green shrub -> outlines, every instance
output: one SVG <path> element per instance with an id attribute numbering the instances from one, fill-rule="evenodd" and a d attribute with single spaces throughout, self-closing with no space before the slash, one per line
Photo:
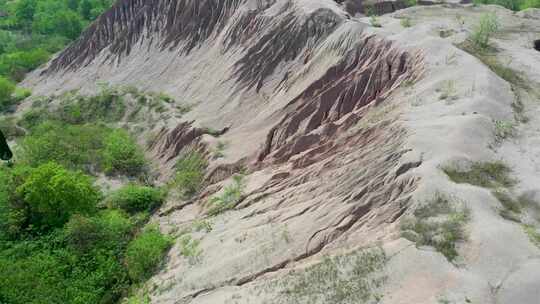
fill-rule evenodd
<path id="1" fill-rule="evenodd" d="M 12 97 L 12 95 L 15 90 L 15 85 L 9 80 L 4 77 L 0 76 L 0 111 L 4 111 L 8 109 L 13 103 L 14 101 Z"/>
<path id="2" fill-rule="evenodd" d="M 107 203 L 110 208 L 118 208 L 126 211 L 132 214 L 145 211 L 150 212 L 159 207 L 163 202 L 165 198 L 165 193 L 161 190 L 155 188 L 130 184 L 112 193 L 107 199 Z"/>
<path id="3" fill-rule="evenodd" d="M 68 171 L 59 165 L 51 162 L 30 170 L 30 173 L 21 186 L 17 187 L 16 192 L 24 202 L 24 208 L 27 215 L 28 226 L 32 226 L 40 230 L 47 230 L 51 228 L 60 227 L 69 220 L 70 216 L 77 213 L 84 214 L 90 214 L 94 212 L 98 201 L 100 198 L 100 192 L 93 186 L 93 182 L 91 178 L 81 173 Z"/>
<path id="4" fill-rule="evenodd" d="M 73 96 L 69 95 L 63 100 L 58 111 L 58 119 L 70 123 L 76 124 L 100 121 L 111 122 L 118 122 L 123 118 L 126 112 L 126 106 L 123 97 L 124 93 L 114 88 L 105 85 L 101 85 L 99 94 L 92 96 L 85 96 L 77 95 Z"/>
<path id="5" fill-rule="evenodd" d="M 132 241 L 128 245 L 125 258 L 125 262 L 127 267 L 128 273 L 131 279 L 136 282 L 141 282 L 150 277 L 161 261 L 167 250 L 172 243 L 172 240 L 160 232 L 157 227 L 151 226 L 146 229 Z"/>
<path id="6" fill-rule="evenodd" d="M 150 304 L 151 302 L 150 297 L 146 294 L 142 294 L 144 295 L 135 295 L 131 296 L 128 298 L 123 299 L 121 303 L 124 304 Z"/>
<path id="7" fill-rule="evenodd" d="M 28 89 L 24 88 L 16 87 L 13 93 L 13 95 L 12 97 L 15 102 L 19 102 L 23 100 L 32 95 L 32 92 Z"/>
<path id="8" fill-rule="evenodd" d="M 444 255 L 449 261 L 453 261 L 458 255 L 456 244 L 465 241 L 467 237 L 465 233 L 464 227 L 470 218 L 470 211 L 463 207 L 453 207 L 448 196 L 437 193 L 434 198 L 425 203 L 414 211 L 414 216 L 403 221 L 401 226 L 402 232 L 402 236 L 416 243 L 417 246 L 431 246 Z"/>
<path id="9" fill-rule="evenodd" d="M 106 210 L 95 216 L 91 217 L 87 217 L 77 214 L 73 216 L 65 226 L 66 238 L 70 245 L 78 251 L 84 253 L 96 248 L 114 250 L 118 252 L 127 245 L 131 235 L 134 226 L 133 222 L 122 213 L 116 210 Z"/>
<path id="10" fill-rule="evenodd" d="M 217 215 L 223 212 L 234 208 L 241 199 L 244 187 L 243 175 L 234 175 L 233 178 L 233 183 L 225 187 L 224 191 L 219 195 L 215 196 L 210 200 L 211 206 L 208 212 L 211 216 Z"/>
<path id="11" fill-rule="evenodd" d="M 22 231 L 26 222 L 26 210 L 24 205 L 16 195 L 16 189 L 23 183 L 25 178 L 28 176 L 30 168 L 25 166 L 17 165 L 9 169 L 0 168 L 0 242 L 5 239 L 12 239 L 18 236 Z"/>
<path id="12" fill-rule="evenodd" d="M 524 0 L 520 3 L 519 8 L 521 10 L 522 10 L 530 8 L 540 8 L 540 0 Z"/>
<path id="13" fill-rule="evenodd" d="M 192 265 L 196 264 L 200 262 L 203 251 L 200 247 L 200 240 L 192 238 L 191 235 L 184 235 L 180 240 L 180 254 L 188 259 L 189 263 Z"/>
<path id="14" fill-rule="evenodd" d="M 529 8 L 540 8 L 540 1 L 538 0 L 475 0 L 474 3 L 479 4 L 493 4 L 502 6 L 508 9 L 516 11 L 521 10 L 523 10 Z"/>
<path id="15" fill-rule="evenodd" d="M 0 253 L 0 270 L 2 277 L 0 287 L 0 297 L 4 303 L 16 304 L 39 303 L 71 303 L 75 304 L 96 303 L 116 303 L 117 300 L 127 288 L 129 283 L 122 265 L 111 252 L 103 251 L 95 251 L 88 255 L 80 256 L 65 248 L 59 247 L 58 242 L 53 240 L 56 245 L 51 245 L 51 237 L 48 236 L 34 241 L 25 241 L 15 244 L 13 250 L 6 250 Z"/>
<path id="16" fill-rule="evenodd" d="M 50 54 L 45 50 L 38 48 L 26 51 L 18 51 L 11 53 L 4 54 L 0 55 L 0 75 L 4 75 L 8 77 L 17 82 L 22 81 L 26 73 L 38 67 L 49 59 Z"/>
<path id="17" fill-rule="evenodd" d="M 371 26 L 376 27 L 382 27 L 382 26 L 377 16 L 373 14 L 369 17 L 369 21 L 371 25 Z"/>
<path id="18" fill-rule="evenodd" d="M 124 174 L 130 176 L 137 176 L 144 172 L 146 162 L 143 153 L 135 142 L 125 130 L 116 130 L 110 133 L 105 140 L 104 155 L 104 168 L 106 173 L 111 174 Z"/>
<path id="19" fill-rule="evenodd" d="M 83 26 L 81 17 L 77 13 L 61 7 L 53 7 L 49 6 L 46 12 L 40 12 L 36 15 L 32 25 L 33 32 L 49 35 L 60 35 L 70 39 L 75 39 L 80 35 Z M 58 4 L 63 3 L 58 1 L 53 2 L 47 1 L 41 3 L 47 3 Z"/>
<path id="20" fill-rule="evenodd" d="M 470 38 L 474 45 L 478 48 L 483 50 L 489 48 L 489 42 L 492 37 L 499 29 L 500 25 L 497 17 L 495 13 L 484 13 L 480 18 L 479 24 L 475 28 L 472 33 Z"/>
<path id="21" fill-rule="evenodd" d="M 411 18 L 407 17 L 405 17 L 400 20 L 400 22 L 401 26 L 405 28 L 411 27 L 412 25 Z"/>
<path id="22" fill-rule="evenodd" d="M 500 189 L 498 189 L 491 192 L 497 199 L 501 204 L 503 208 L 499 210 L 499 214 L 504 218 L 513 221 L 520 222 L 520 218 L 519 214 L 521 213 L 523 207 L 520 199 L 514 199 L 511 194 L 507 191 Z"/>
<path id="23" fill-rule="evenodd" d="M 105 138 L 112 130 L 102 125 L 68 125 L 53 121 L 46 121 L 33 129 L 30 134 L 25 137 L 20 144 L 21 154 L 21 158 L 30 165 L 35 166 L 51 161 L 55 161 L 70 169 L 79 169 L 89 173 L 97 171 L 101 168 L 102 158 L 102 151 L 105 146 Z"/>
<path id="24" fill-rule="evenodd" d="M 204 180 L 205 172 L 207 165 L 207 161 L 200 152 L 193 151 L 180 158 L 176 166 L 177 171 L 174 182 L 176 186 L 182 194 L 189 197 L 195 194 L 199 191 Z"/>
<path id="25" fill-rule="evenodd" d="M 26 129 L 30 130 L 35 128 L 45 121 L 47 118 L 47 113 L 44 113 L 44 111 L 40 109 L 31 109 L 25 112 L 24 112 L 21 118 L 18 123 L 20 126 Z"/>

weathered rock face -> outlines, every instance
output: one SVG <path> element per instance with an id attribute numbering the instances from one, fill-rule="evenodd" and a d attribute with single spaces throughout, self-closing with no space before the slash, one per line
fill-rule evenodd
<path id="1" fill-rule="evenodd" d="M 369 37 L 361 40 L 360 44 L 348 54 L 344 56 L 344 60 L 327 71 L 322 77 L 312 84 L 299 96 L 291 101 L 288 106 L 293 109 L 268 134 L 265 146 L 258 159 L 262 160 L 272 153 L 274 157 L 283 160 L 287 160 L 292 156 L 320 144 L 324 139 L 334 137 L 336 132 L 341 131 L 355 124 L 361 117 L 350 116 L 342 127 L 332 123 L 378 99 L 382 101 L 402 81 L 407 78 L 411 78 L 416 62 L 406 53 L 398 49 L 391 42 L 382 40 L 375 37 Z M 315 134 L 311 132 L 319 127 L 322 131 Z"/>
<path id="2" fill-rule="evenodd" d="M 217 140 L 227 142 L 226 157 L 218 160 L 211 159 L 205 190 L 189 203 L 173 202 L 156 218 L 165 230 L 174 231 L 205 215 L 209 207 L 208 198 L 223 186 L 222 182 L 242 168 L 247 169 L 245 193 L 232 210 L 217 218 L 220 227 L 203 239 L 201 247 L 221 249 L 205 251 L 205 259 L 217 262 L 187 269 L 185 260 L 178 260 L 178 247 L 172 250 L 170 260 L 158 281 L 181 278 L 183 282 L 165 293 L 153 295 L 155 302 L 177 303 L 178 299 L 189 301 L 201 294 L 225 285 L 243 286 L 266 274 L 333 248 L 371 244 L 375 241 L 393 237 L 386 229 L 393 227 L 409 205 L 411 195 L 419 180 L 407 171 L 421 164 L 404 161 L 402 157 L 408 150 L 402 147 L 408 132 L 395 120 L 400 111 L 400 100 L 392 99 L 392 94 L 401 83 L 417 79 L 422 71 L 422 57 L 417 52 L 400 48 L 396 43 L 364 32 L 364 24 L 350 19 L 336 2 L 329 0 L 178 0 L 121 0 L 95 22 L 78 40 L 24 83 L 40 93 L 77 88 L 90 89 L 96 80 L 119 84 L 136 84 L 154 90 L 165 90 L 179 101 L 191 104 L 193 110 L 179 118 L 173 118 L 151 127 L 140 136 L 151 136 L 148 152 L 164 171 L 169 170 L 179 155 L 187 149 L 196 149 L 209 154 Z M 294 235 L 292 243 L 281 244 L 262 261 L 256 248 L 271 235 L 259 235 L 261 228 L 288 227 Z M 239 234 L 249 235 L 240 251 L 234 240 Z M 253 263 L 245 263 L 246 259 L 258 259 Z"/>
<path id="3" fill-rule="evenodd" d="M 65 87 L 89 85 L 83 81 L 73 81 L 72 77 L 78 74 L 91 72 L 94 67 L 111 70 L 99 80 L 120 82 L 142 82 L 146 85 L 162 86 L 164 81 L 177 82 L 173 77 L 188 74 L 189 83 L 183 79 L 181 85 L 186 91 L 174 90 L 175 94 L 182 97 L 204 93 L 209 97 L 223 99 L 218 108 L 203 104 L 198 108 L 219 116 L 218 120 L 227 124 L 234 121 L 230 112 L 220 111 L 228 101 L 236 98 L 233 94 L 252 97 L 250 111 L 268 124 L 264 128 L 272 127 L 267 133 L 263 149 L 258 151 L 250 150 L 248 154 L 258 154 L 259 161 L 269 156 L 284 160 L 323 141 L 323 137 L 332 137 L 337 130 L 333 122 L 377 100 L 382 100 L 403 81 L 412 78 L 419 69 L 418 59 L 389 41 L 376 37 L 362 34 L 362 24 L 347 20 L 342 12 L 330 1 L 311 2 L 294 1 L 212 0 L 198 1 L 192 0 L 174 1 L 156 0 L 138 1 L 119 1 L 87 30 L 78 41 L 61 53 L 39 73 L 41 78 L 58 79 Z M 160 158 L 170 161 L 186 146 L 204 134 L 201 129 L 190 129 L 192 125 L 181 121 L 178 126 L 171 127 L 171 133 L 164 139 L 165 126 L 158 131 L 160 149 L 153 149 Z M 202 60 L 197 63 L 212 69 L 214 65 L 225 65 L 225 73 L 205 84 L 203 79 L 195 79 L 199 65 L 190 70 L 180 68 L 184 58 L 194 59 L 200 56 Z M 174 55 L 171 66 L 153 65 L 157 55 L 164 52 Z M 139 67 L 134 60 L 141 58 L 141 51 L 149 64 Z M 269 107 L 267 102 L 260 103 L 261 97 L 270 102 L 284 105 L 281 109 Z M 149 72 L 159 77 L 151 79 L 141 75 Z M 310 133 L 321 128 L 325 131 L 316 135 Z M 234 110 L 243 111 L 248 107 L 241 106 Z M 349 121 L 349 126 L 357 122 L 357 118 Z M 129 75 L 123 75 L 125 70 L 133 70 Z M 262 144 L 264 136 L 259 136 L 257 140 Z M 200 90 L 189 92 L 198 85 Z M 207 93 L 215 89 L 217 94 Z M 38 88 L 45 85 L 39 81 Z M 201 118 L 194 114 L 194 120 Z"/>

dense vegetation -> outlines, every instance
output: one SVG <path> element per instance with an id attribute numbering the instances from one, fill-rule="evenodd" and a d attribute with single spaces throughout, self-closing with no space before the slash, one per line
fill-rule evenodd
<path id="1" fill-rule="evenodd" d="M 474 0 L 474 3 L 479 4 L 491 4 L 500 5 L 504 7 L 515 11 L 522 10 L 529 8 L 540 8 L 540 0 Z"/>
<path id="2" fill-rule="evenodd" d="M 77 38 L 85 27 L 112 4 L 113 0 L 0 0 L 0 111 L 5 110 L 21 99 L 28 96 L 29 92 L 15 88 L 15 84 L 23 79 L 25 74 L 47 61 L 53 53 L 60 51 L 71 41 Z"/>
<path id="3" fill-rule="evenodd" d="M 43 143 L 43 137 L 56 136 L 62 142 L 68 142 L 63 138 L 72 136 L 71 132 L 43 132 L 42 130 L 62 123 L 46 121 L 20 143 L 23 157 L 12 166 L 0 168 L 0 276 L 0 303 L 114 303 L 127 294 L 129 287 L 146 279 L 160 262 L 171 241 L 154 227 L 144 225 L 152 211 L 164 201 L 164 191 L 152 187 L 129 184 L 105 196 L 95 184 L 93 176 L 83 172 L 91 162 L 86 155 L 87 151 L 70 148 L 71 157 L 62 164 L 45 159 L 45 155 L 25 152 L 38 150 L 36 145 Z M 113 134 L 117 132 L 103 127 L 62 125 L 64 129 L 76 128 L 84 134 L 97 128 L 103 128 L 100 132 Z M 92 146 L 89 142 L 96 141 L 97 136 L 82 136 L 79 140 L 81 147 Z M 94 148 L 98 153 L 106 149 L 106 145 L 101 148 Z"/>
<path id="4" fill-rule="evenodd" d="M 32 107 L 21 116 L 11 116 L 0 121 L 0 126 L 6 127 L 8 137 L 16 141 L 14 165 L 0 164 L 0 274 L 0 303 L 116 303 L 150 276 L 162 259 L 172 240 L 161 234 L 157 228 L 146 224 L 151 213 L 163 203 L 166 195 L 164 190 L 152 186 L 147 177 L 147 162 L 142 151 L 128 131 L 118 128 L 115 123 L 127 114 L 125 102 L 116 90 L 105 88 L 95 96 L 82 96 L 74 93 L 64 97 L 37 99 Z M 96 177 L 105 175 L 131 181 L 115 191 L 105 193 L 95 184 Z"/>

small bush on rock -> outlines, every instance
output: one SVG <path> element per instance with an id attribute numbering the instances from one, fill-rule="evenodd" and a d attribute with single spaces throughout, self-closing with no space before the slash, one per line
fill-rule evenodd
<path id="1" fill-rule="evenodd" d="M 448 196 L 437 193 L 433 199 L 425 203 L 414 211 L 414 216 L 403 221 L 401 228 L 402 230 L 402 236 L 416 243 L 417 246 L 431 246 L 444 255 L 449 261 L 453 261 L 458 255 L 456 244 L 467 239 L 465 232 L 464 226 L 468 221 L 470 217 L 470 211 L 462 206 L 453 206 Z"/>
<path id="2" fill-rule="evenodd" d="M 147 228 L 133 240 L 128 245 L 125 258 L 125 262 L 131 279 L 136 282 L 141 282 L 149 278 L 162 259 L 168 249 L 172 243 L 171 239 L 161 233 L 157 227 L 151 226 Z"/>
<path id="3" fill-rule="evenodd" d="M 193 151 L 180 158 L 177 164 L 177 172 L 175 178 L 174 183 L 179 190 L 183 195 L 188 197 L 193 195 L 199 191 L 202 183 L 204 179 L 205 171 L 207 165 L 207 161 L 200 152 Z"/>
<path id="4" fill-rule="evenodd" d="M 114 175 L 115 174 L 121 174 L 129 176 L 137 176 L 143 173 L 145 169 L 145 160 L 142 152 L 135 142 L 125 130 L 116 130 L 109 134 L 105 140 L 104 155 L 104 168 L 106 173 Z"/>
<path id="5" fill-rule="evenodd" d="M 488 48 L 490 40 L 495 33 L 499 30 L 500 25 L 497 17 L 495 13 L 486 13 L 481 16 L 479 23 L 475 28 L 470 38 L 474 45 L 478 48 L 484 50 Z"/>

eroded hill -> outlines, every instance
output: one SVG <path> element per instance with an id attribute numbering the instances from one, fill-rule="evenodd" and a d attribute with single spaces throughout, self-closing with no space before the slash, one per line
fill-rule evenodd
<path id="1" fill-rule="evenodd" d="M 536 9 L 516 14 L 502 8 L 449 5 L 410 8 L 376 18 L 352 18 L 338 3 L 328 0 L 307 1 L 203 0 L 119 1 L 75 42 L 23 82 L 36 94 L 49 95 L 76 89 L 90 93 L 99 82 L 165 92 L 177 100 L 160 119 L 139 120 L 136 134 L 153 160 L 159 180 L 166 184 L 194 154 L 205 158 L 204 178 L 191 196 L 170 196 L 166 205 L 152 218 L 163 230 L 177 238 L 162 269 L 141 290 L 155 303 L 438 303 L 536 303 L 540 296 L 536 287 L 540 277 L 537 186 L 535 112 L 537 108 L 540 53 L 533 48 L 540 26 L 540 15 Z M 501 29 L 489 42 L 495 49 L 483 54 L 470 48 L 470 38 L 481 16 L 494 11 Z"/>

